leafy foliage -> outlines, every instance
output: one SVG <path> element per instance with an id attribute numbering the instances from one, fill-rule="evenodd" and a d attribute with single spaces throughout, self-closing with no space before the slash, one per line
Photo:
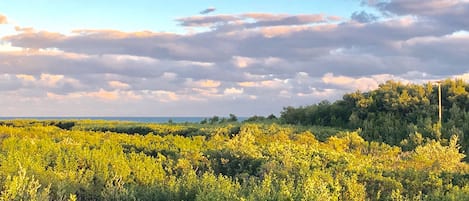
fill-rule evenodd
<path id="1" fill-rule="evenodd" d="M 469 195 L 468 165 L 460 160 L 465 156 L 460 153 L 456 135 L 446 142 L 431 140 L 416 140 L 416 149 L 407 151 L 383 143 L 367 141 L 356 132 L 339 131 L 334 135 L 323 135 L 320 140 L 315 133 L 314 127 L 254 123 L 201 125 L 185 124 L 143 124 L 127 122 L 111 122 L 86 120 L 61 123 L 73 127 L 61 127 L 50 121 L 18 120 L 1 122 L 0 131 L 0 200 L 413 200 L 417 199 L 436 200 L 465 200 Z M 151 128 L 150 132 L 142 134 L 102 128 Z"/>
<path id="2" fill-rule="evenodd" d="M 343 99 L 332 103 L 325 101 L 317 104 L 295 108 L 287 106 L 281 113 L 281 121 L 290 124 L 311 125 L 337 127 L 347 129 L 362 129 L 361 136 L 367 140 L 383 142 L 392 145 L 398 145 L 407 150 L 412 150 L 426 140 L 440 140 L 448 142 L 452 135 L 457 135 L 464 152 L 469 151 L 469 139 L 465 136 L 469 131 L 469 88 L 469 84 L 461 80 L 448 80 L 441 82 L 443 117 L 441 126 L 438 122 L 438 85 L 427 83 L 423 85 L 411 84 L 404 84 L 399 82 L 389 81 L 380 85 L 378 89 L 368 92 L 356 92 L 344 95 Z"/>

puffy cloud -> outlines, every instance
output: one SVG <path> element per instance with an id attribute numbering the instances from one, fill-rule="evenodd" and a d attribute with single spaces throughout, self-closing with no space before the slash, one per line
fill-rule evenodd
<path id="1" fill-rule="evenodd" d="M 36 79 L 35 77 L 31 75 L 21 74 L 17 74 L 16 77 L 23 80 L 32 82 L 37 80 Z"/>
<path id="2" fill-rule="evenodd" d="M 118 81 L 109 81 L 108 83 L 110 87 L 117 89 L 126 89 L 130 88 L 130 85 L 126 83 Z"/>
<path id="3" fill-rule="evenodd" d="M 40 78 L 40 82 L 41 81 L 46 84 L 46 85 L 50 87 L 54 87 L 58 85 L 56 84 L 64 78 L 64 75 L 57 75 L 45 74 L 41 74 Z"/>
<path id="4" fill-rule="evenodd" d="M 368 1 L 368 4 L 374 6 L 378 7 L 382 11 L 390 12 L 398 14 L 406 14 L 429 15 L 436 15 L 448 12 L 454 12 L 459 10 L 458 7 L 462 7 L 466 6 L 469 1 L 465 0 L 428 0 L 424 1 L 416 0 L 395 0 L 387 1 L 380 0 L 376 1 Z"/>
<path id="5" fill-rule="evenodd" d="M 35 114 L 55 114 L 47 105 L 53 105 L 68 114 L 99 115 L 101 110 L 103 114 L 170 115 L 221 115 L 236 112 L 246 115 L 275 113 L 284 106 L 309 104 L 325 99 L 333 100 L 341 97 L 343 93 L 359 89 L 363 91 L 373 89 L 390 78 L 406 82 L 420 82 L 458 76 L 466 78 L 469 51 L 468 34 L 464 31 L 467 13 L 466 1 L 430 1 L 423 6 L 428 10 L 418 8 L 416 1 L 373 1 L 378 3 L 370 5 L 393 16 L 376 16 L 374 11 L 357 11 L 348 19 L 326 14 L 305 14 L 245 13 L 229 15 L 199 15 L 176 19 L 183 26 L 202 29 L 198 32 L 189 33 L 124 32 L 113 30 L 77 30 L 70 34 L 57 33 L 29 28 L 15 27 L 16 33 L 2 38 L 3 44 L 11 47 L 0 51 L 0 94 L 7 114 L 18 115 L 29 113 L 18 107 L 45 109 L 34 110 Z"/>
<path id="6" fill-rule="evenodd" d="M 469 73 L 465 73 L 461 75 L 456 75 L 455 78 L 460 79 L 462 79 L 466 81 L 467 82 L 469 82 Z"/>
<path id="7" fill-rule="evenodd" d="M 356 78 L 345 76 L 335 76 L 331 73 L 326 73 L 322 78 L 323 82 L 327 84 L 331 84 L 334 85 L 351 90 L 356 89 L 362 91 L 367 91 L 372 90 L 377 88 L 380 83 L 384 80 L 396 79 L 391 75 L 374 75 L 370 77 L 364 77 Z"/>
<path id="8" fill-rule="evenodd" d="M 238 85 L 244 87 L 255 87 L 259 85 L 255 82 L 249 81 L 245 81 L 247 82 L 239 82 Z"/>
<path id="9" fill-rule="evenodd" d="M 19 32 L 32 33 L 35 31 L 32 27 L 25 27 L 15 26 L 14 29 L 15 27 L 15 31 Z"/>
<path id="10" fill-rule="evenodd" d="M 87 96 L 94 97 L 105 100 L 116 100 L 120 97 L 119 96 L 117 91 L 107 91 L 103 89 L 100 89 L 100 90 L 96 92 L 92 92 L 85 94 Z"/>
<path id="11" fill-rule="evenodd" d="M 334 96 L 335 95 L 337 95 L 337 91 L 335 89 L 331 89 L 325 88 L 327 89 L 322 89 L 312 88 L 310 92 L 308 93 L 301 93 L 303 92 L 297 93 L 297 96 L 302 97 L 319 97 L 325 100 L 326 99 L 327 99 Z"/>
<path id="12" fill-rule="evenodd" d="M 178 101 L 179 99 L 179 97 L 175 92 L 162 90 L 158 90 L 154 91 L 150 91 L 146 94 L 149 95 L 154 99 L 159 100 L 157 101 L 163 102 Z"/>
<path id="13" fill-rule="evenodd" d="M 15 46 L 23 47 L 28 48 L 35 49 L 39 49 L 45 47 L 53 47 L 57 45 L 62 41 L 60 40 L 66 39 L 66 36 L 62 34 L 58 33 L 51 32 L 45 31 L 42 31 L 38 32 L 24 32 L 20 34 L 17 35 L 4 37 L 3 40 L 10 41 L 15 41 Z"/>
<path id="14" fill-rule="evenodd" d="M 0 24 L 7 24 L 8 22 L 7 17 L 3 15 L 0 14 Z"/>
<path id="15" fill-rule="evenodd" d="M 191 85 L 194 85 L 198 87 L 207 88 L 215 88 L 220 86 L 221 84 L 221 82 L 220 81 L 210 80 L 199 80 L 201 81 L 192 82 Z M 191 82 L 190 80 L 189 82 Z"/>
<path id="16" fill-rule="evenodd" d="M 255 62 L 255 60 L 251 58 L 245 57 L 234 56 L 233 58 L 233 62 L 237 67 L 241 68 L 245 68 L 249 66 Z"/>
<path id="17" fill-rule="evenodd" d="M 223 93 L 226 95 L 238 95 L 243 94 L 244 90 L 243 88 L 236 88 L 232 87 L 234 88 L 226 88 Z"/>
<path id="18" fill-rule="evenodd" d="M 376 1 L 369 1 L 364 3 L 377 8 L 386 15 L 413 15 L 422 17 L 435 22 L 440 26 L 445 27 L 454 31 L 467 29 L 469 22 L 465 19 L 469 18 L 469 0 L 428 0 L 424 1 L 414 0 L 378 0 Z"/>
<path id="19" fill-rule="evenodd" d="M 177 78 L 177 74 L 176 73 L 168 72 L 164 72 L 161 77 L 162 79 L 171 80 L 175 80 Z"/>

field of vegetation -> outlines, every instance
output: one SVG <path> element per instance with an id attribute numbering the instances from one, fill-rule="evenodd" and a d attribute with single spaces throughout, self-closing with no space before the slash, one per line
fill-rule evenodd
<path id="1" fill-rule="evenodd" d="M 459 152 L 456 135 L 444 143 L 430 139 L 409 152 L 383 143 L 366 141 L 356 132 L 343 131 L 322 141 L 315 137 L 313 128 L 263 123 L 241 123 L 208 125 L 184 124 L 148 124 L 96 121 L 50 121 L 17 120 L 1 122 L 0 130 L 0 164 L 1 200 L 368 200 L 469 200 L 469 184 L 468 165 L 460 160 L 465 156 Z M 144 129 L 150 132 L 143 134 Z"/>
<path id="2" fill-rule="evenodd" d="M 434 86 L 429 87 L 388 82 L 375 91 L 363 93 L 359 92 L 345 95 L 343 100 L 296 108 L 291 107 L 285 108 L 280 117 L 252 117 L 241 123 L 232 116 L 228 119 L 210 118 L 200 123 L 164 124 L 86 120 L 39 121 L 35 120 L 10 120 L 0 122 L 0 200 L 338 200 L 469 200 L 469 167 L 465 160 L 464 151 L 468 149 L 466 136 L 468 123 L 469 85 L 456 81 L 447 81 L 443 86 L 445 92 L 443 125 L 436 123 Z"/>

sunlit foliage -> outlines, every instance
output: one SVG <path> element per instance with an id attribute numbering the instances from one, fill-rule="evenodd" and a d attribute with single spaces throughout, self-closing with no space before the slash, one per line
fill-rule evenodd
<path id="1" fill-rule="evenodd" d="M 397 145 L 406 150 L 412 150 L 426 140 L 441 140 L 448 143 L 452 135 L 457 135 L 460 144 L 464 152 L 469 152 L 469 139 L 465 136 L 469 131 L 469 84 L 460 79 L 452 80 L 448 79 L 441 82 L 442 108 L 442 121 L 440 126 L 438 112 L 438 85 L 430 82 L 422 85 L 416 84 L 407 84 L 391 81 L 381 84 L 376 90 L 365 92 L 358 91 L 344 95 L 342 100 L 331 103 L 324 101 L 318 104 L 299 107 L 286 107 L 281 113 L 281 121 L 288 124 L 303 125 L 314 125 L 336 127 L 350 129 L 362 129 L 360 134 L 365 140 L 383 142 L 392 145 Z"/>
<path id="2" fill-rule="evenodd" d="M 318 139 L 314 128 L 258 123 L 204 125 L 190 124 L 147 124 L 83 120 L 53 121 L 18 120 L 1 122 L 0 131 L 0 200 L 421 200 L 463 200 L 469 197 L 469 177 L 467 164 L 461 161 L 464 155 L 459 152 L 457 135 L 446 142 L 431 140 L 415 140 L 415 149 L 404 151 L 399 147 L 365 140 L 356 132 L 339 131 L 334 135 L 323 136 Z M 149 132 L 136 132 L 145 130 Z"/>

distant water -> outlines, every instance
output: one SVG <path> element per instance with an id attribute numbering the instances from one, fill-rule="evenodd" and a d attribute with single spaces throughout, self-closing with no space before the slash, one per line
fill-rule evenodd
<path id="1" fill-rule="evenodd" d="M 198 123 L 208 117 L 0 117 L 0 120 L 26 119 L 49 120 L 82 120 L 87 119 L 94 120 L 98 120 L 121 121 L 127 121 L 147 123 L 166 123 L 170 121 L 174 122 L 175 123 L 182 123 L 186 122 L 191 123 Z M 247 118 L 239 118 L 240 122 L 241 121 Z"/>

